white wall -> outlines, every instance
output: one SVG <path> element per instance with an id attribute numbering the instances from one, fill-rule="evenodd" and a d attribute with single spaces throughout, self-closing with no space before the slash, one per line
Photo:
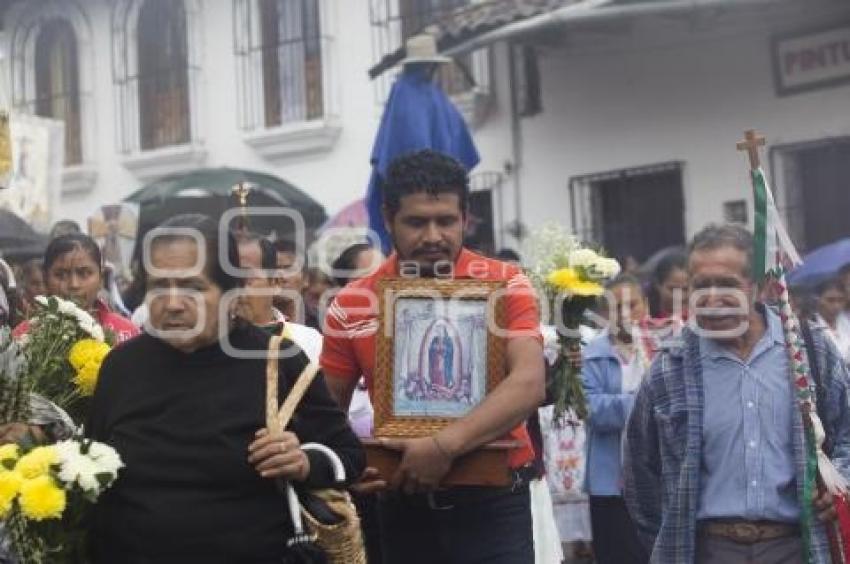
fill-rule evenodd
<path id="1" fill-rule="evenodd" d="M 207 156 L 204 166 L 231 166 L 273 173 L 299 187 L 325 206 L 330 215 L 351 201 L 364 195 L 369 177 L 369 153 L 380 115 L 367 71 L 372 62 L 369 16 L 364 3 L 335 0 L 328 0 L 331 43 L 327 58 L 332 64 L 334 94 L 342 128 L 340 136 L 330 151 L 272 161 L 266 159 L 245 143 L 237 121 L 236 63 L 233 48 L 233 9 L 231 0 L 201 0 L 201 56 L 202 64 L 199 106 L 191 109 L 201 117 L 200 134 Z M 111 10 L 108 0 L 60 0 L 79 2 L 92 29 L 94 61 L 80 61 L 94 66 L 93 111 L 83 119 L 93 119 L 96 126 L 94 160 L 98 174 L 96 184 L 90 191 L 74 194 L 63 194 L 60 208 L 54 211 L 54 219 L 69 218 L 83 222 L 99 205 L 118 201 L 145 183 L 122 165 L 117 149 L 116 110 L 112 71 L 110 22 Z M 15 24 L 14 9 L 6 23 L 10 30 Z"/>
<path id="2" fill-rule="evenodd" d="M 796 10 L 767 12 L 761 17 L 737 20 L 732 18 L 701 24 L 702 30 L 692 30 L 693 22 L 649 18 L 609 28 L 606 33 L 580 33 L 563 31 L 560 46 L 542 45 L 543 113 L 523 121 L 523 166 L 520 172 L 524 224 L 532 227 L 546 221 L 570 222 L 568 181 L 570 177 L 677 160 L 683 161 L 688 236 L 710 221 L 722 221 L 722 201 L 751 198 L 746 158 L 734 148 L 746 128 L 758 128 L 772 145 L 850 134 L 850 87 L 843 86 L 782 98 L 774 93 L 770 36 L 777 31 L 807 29 L 811 24 L 834 23 L 842 13 L 846 19 L 850 7 L 834 3 L 803 3 L 806 14 Z M 503 139 L 487 138 L 478 146 L 488 159 L 508 151 Z M 509 131 L 509 121 L 503 116 L 500 124 L 488 123 L 483 129 Z"/>
<path id="3" fill-rule="evenodd" d="M 570 177 L 674 160 L 683 160 L 688 234 L 710 221 L 722 218 L 722 201 L 749 197 L 745 158 L 733 146 L 747 127 L 759 128 L 773 145 L 850 134 L 850 88 L 844 86 L 778 99 L 773 89 L 770 36 L 778 31 L 801 29 L 848 14 L 846 1 L 797 2 L 804 9 L 754 11 L 745 18 L 730 16 L 702 20 L 649 18 L 611 24 L 592 30 L 568 29 L 546 36 L 540 44 L 544 112 L 522 121 L 520 165 L 513 175 L 507 175 L 499 195 L 504 223 L 515 219 L 516 181 L 518 177 L 523 222 L 531 227 L 549 220 L 570 223 L 568 182 Z M 327 54 L 332 66 L 342 132 L 331 151 L 269 162 L 245 143 L 237 124 L 234 51 L 231 0 L 200 0 L 202 78 L 199 111 L 203 144 L 208 153 L 205 166 L 233 166 L 271 172 L 304 189 L 326 207 L 329 215 L 365 193 L 369 172 L 369 154 L 380 115 L 374 89 L 366 74 L 373 61 L 369 13 L 364 1 L 328 0 L 331 43 Z M 93 34 L 93 64 L 94 99 L 95 155 L 98 176 L 96 186 L 89 192 L 64 196 L 55 216 L 84 220 L 98 205 L 118 201 L 144 183 L 121 164 L 118 153 L 111 49 L 109 0 L 76 0 L 84 10 Z M 477 171 L 504 171 L 505 162 L 514 164 L 506 44 L 493 46 L 492 98 L 487 119 L 473 130 L 482 159 Z M 14 27 L 14 9 L 7 24 Z M 502 244 L 516 245 L 509 237 Z"/>

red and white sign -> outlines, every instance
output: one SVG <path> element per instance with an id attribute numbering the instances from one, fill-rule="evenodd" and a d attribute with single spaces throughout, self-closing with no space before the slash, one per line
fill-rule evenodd
<path id="1" fill-rule="evenodd" d="M 833 85 L 850 80 L 850 25 L 810 34 L 778 39 L 774 44 L 774 51 L 777 87 L 779 94 L 789 94 L 800 91 Z"/>

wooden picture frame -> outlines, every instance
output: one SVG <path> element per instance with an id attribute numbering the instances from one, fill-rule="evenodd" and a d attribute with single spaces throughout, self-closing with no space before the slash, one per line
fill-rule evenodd
<path id="1" fill-rule="evenodd" d="M 505 281 L 488 281 L 473 279 L 385 279 L 378 283 L 379 314 L 373 396 L 374 420 L 374 437 L 419 437 L 433 434 L 470 411 L 505 378 L 506 338 L 492 329 L 505 328 L 504 301 L 499 291 L 505 288 Z"/>

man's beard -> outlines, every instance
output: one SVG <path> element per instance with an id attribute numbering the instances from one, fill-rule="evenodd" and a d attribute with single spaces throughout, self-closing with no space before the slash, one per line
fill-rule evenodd
<path id="1" fill-rule="evenodd" d="M 398 261 L 402 267 L 403 277 L 442 278 L 451 278 L 454 273 L 454 262 L 458 253 L 453 253 L 451 248 L 445 245 L 434 245 L 427 247 L 420 247 L 413 250 L 409 256 Z M 435 258 L 425 258 L 431 256 Z"/>

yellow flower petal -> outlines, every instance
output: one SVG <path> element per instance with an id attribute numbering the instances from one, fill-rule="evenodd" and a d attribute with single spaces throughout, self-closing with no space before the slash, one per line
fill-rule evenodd
<path id="1" fill-rule="evenodd" d="M 87 364 L 91 362 L 96 362 L 99 364 L 108 353 L 110 349 L 106 343 L 100 342 L 93 339 L 82 339 L 74 344 L 71 348 L 68 355 L 68 359 L 73 368 L 78 371 L 82 369 Z"/>
<path id="2" fill-rule="evenodd" d="M 23 481 L 22 477 L 17 472 L 7 471 L 2 471 L 0 474 L 0 517 L 5 517 L 11 509 L 14 500 L 18 494 Z"/>
<path id="3" fill-rule="evenodd" d="M 8 443 L 0 446 L 0 462 L 11 460 L 17 460 L 20 455 L 19 450 L 19 446 L 15 443 Z"/>
<path id="4" fill-rule="evenodd" d="M 57 486 L 49 476 L 41 476 L 34 479 L 24 481 L 20 489 L 19 503 L 24 516 L 35 521 L 61 517 L 66 505 L 66 492 Z"/>
<path id="5" fill-rule="evenodd" d="M 550 273 L 547 278 L 547 282 L 551 285 L 560 290 L 566 290 L 580 280 L 575 270 L 571 268 L 561 268 Z"/>
<path id="6" fill-rule="evenodd" d="M 15 472 L 17 472 L 26 480 L 31 480 L 46 475 L 49 471 L 51 465 L 58 463 L 58 456 L 54 448 L 47 446 L 37 447 L 19 459 L 15 467 Z"/>
<path id="7" fill-rule="evenodd" d="M 93 395 L 98 379 L 101 362 L 95 361 L 89 361 L 78 371 L 73 380 L 80 392 L 84 396 L 89 396 Z"/>
<path id="8" fill-rule="evenodd" d="M 566 291 L 573 295 L 583 297 L 588 297 L 599 296 L 604 293 L 604 289 L 602 285 L 594 282 L 579 282 Z"/>

